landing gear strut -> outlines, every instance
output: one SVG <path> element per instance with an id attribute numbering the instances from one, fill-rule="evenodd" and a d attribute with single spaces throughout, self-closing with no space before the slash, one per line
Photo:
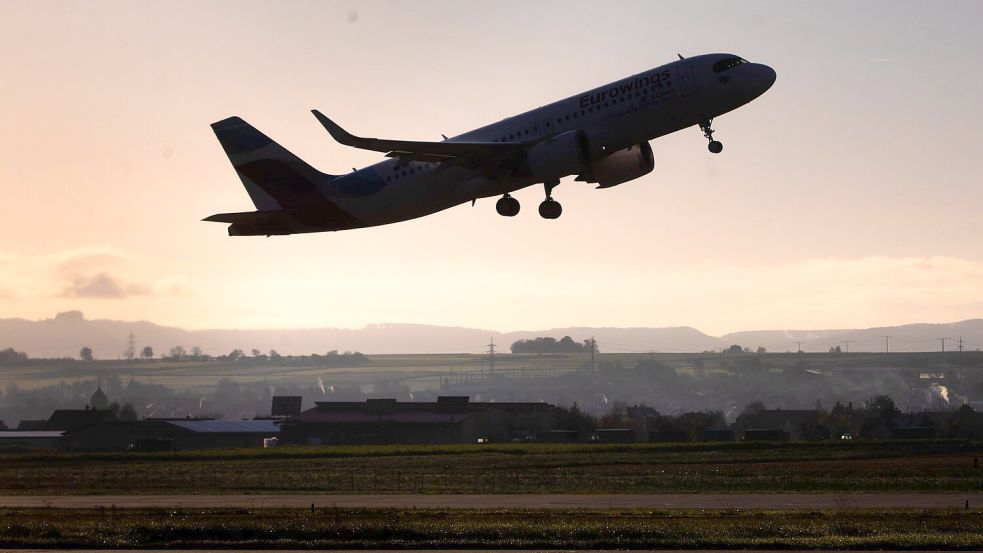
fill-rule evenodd
<path id="1" fill-rule="evenodd" d="M 520 209 L 520 202 L 506 193 L 496 203 L 496 209 L 499 215 L 509 217 L 513 217 L 519 213 Z"/>
<path id="2" fill-rule="evenodd" d="M 539 205 L 539 212 L 541 216 L 546 219 L 557 219 L 562 213 L 562 208 L 561 204 L 552 198 L 551 193 L 553 188 L 559 184 L 559 180 L 555 181 L 544 183 L 546 195 L 546 199 Z"/>
<path id="3" fill-rule="evenodd" d="M 723 151 L 723 147 L 722 143 L 713 139 L 713 133 L 715 132 L 711 127 L 712 119 L 709 119 L 699 123 L 699 128 L 703 131 L 704 135 L 708 140 L 708 150 L 712 153 L 717 154 Z"/>

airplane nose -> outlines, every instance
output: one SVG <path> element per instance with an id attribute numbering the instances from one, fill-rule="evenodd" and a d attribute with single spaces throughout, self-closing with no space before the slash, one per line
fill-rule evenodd
<path id="1" fill-rule="evenodd" d="M 758 68 L 758 72 L 759 74 L 758 79 L 763 87 L 762 92 L 766 91 L 776 82 L 777 74 L 774 69 L 766 65 L 760 64 Z"/>

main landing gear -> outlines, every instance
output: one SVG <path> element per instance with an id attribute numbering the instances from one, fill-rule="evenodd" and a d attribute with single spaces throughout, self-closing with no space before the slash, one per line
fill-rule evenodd
<path id="1" fill-rule="evenodd" d="M 520 202 L 506 193 L 505 195 L 496 202 L 496 209 L 499 215 L 510 217 L 516 216 L 520 210 Z"/>
<path id="2" fill-rule="evenodd" d="M 711 127 L 712 119 L 709 119 L 699 123 L 699 128 L 703 131 L 704 135 L 708 140 L 708 150 L 712 153 L 717 154 L 722 152 L 723 148 L 722 143 L 713 139 L 713 135 L 714 131 Z"/>
<path id="3" fill-rule="evenodd" d="M 559 180 L 555 181 L 544 183 L 546 195 L 546 199 L 539 205 L 539 214 L 546 219 L 558 219 L 562 213 L 562 208 L 561 204 L 552 198 L 551 193 L 553 188 L 559 184 Z"/>

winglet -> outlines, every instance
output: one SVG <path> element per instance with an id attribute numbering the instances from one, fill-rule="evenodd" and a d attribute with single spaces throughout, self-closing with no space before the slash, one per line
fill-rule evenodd
<path id="1" fill-rule="evenodd" d="M 311 111 L 317 119 L 332 137 L 338 142 L 344 145 L 351 146 L 356 146 L 359 142 L 359 138 L 349 133 L 320 112 L 315 109 Z"/>

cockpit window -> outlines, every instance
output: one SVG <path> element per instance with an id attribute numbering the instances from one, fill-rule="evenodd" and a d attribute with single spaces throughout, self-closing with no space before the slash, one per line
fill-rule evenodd
<path id="1" fill-rule="evenodd" d="M 745 60 L 741 58 L 736 57 L 732 58 L 727 58 L 720 60 L 713 65 L 713 72 L 717 73 L 725 71 L 731 68 L 741 64 L 750 63 Z"/>

